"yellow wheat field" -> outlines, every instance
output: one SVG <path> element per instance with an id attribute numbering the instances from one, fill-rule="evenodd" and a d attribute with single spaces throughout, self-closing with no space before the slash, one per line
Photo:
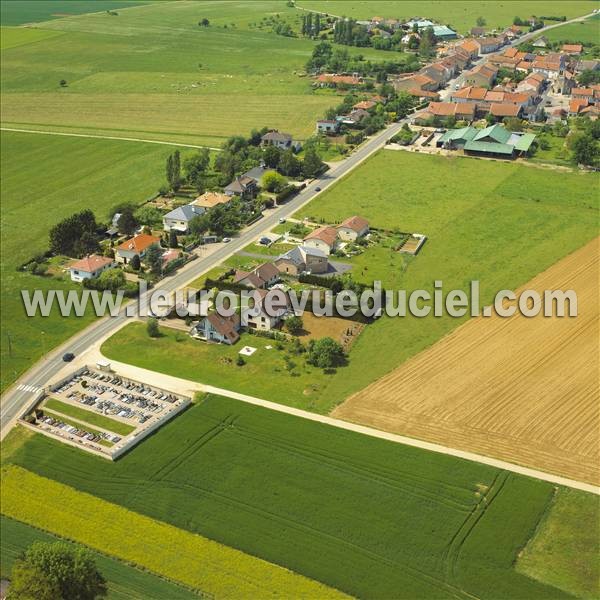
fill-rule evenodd
<path id="1" fill-rule="evenodd" d="M 333 412 L 336 417 L 404 435 L 483 454 L 595 484 L 600 483 L 599 328 L 599 240 L 596 239 L 534 278 L 522 289 L 534 289 L 541 293 L 546 289 L 573 289 L 577 292 L 579 315 L 575 318 L 527 318 L 519 315 L 509 318 L 494 317 L 473 319 L 436 344 L 348 399 Z"/>

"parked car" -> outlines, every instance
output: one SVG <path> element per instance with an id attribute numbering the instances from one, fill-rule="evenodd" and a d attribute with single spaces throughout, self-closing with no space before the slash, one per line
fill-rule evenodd
<path id="1" fill-rule="evenodd" d="M 319 192 L 321 191 L 321 187 L 317 187 L 316 186 L 315 191 Z"/>
<path id="2" fill-rule="evenodd" d="M 259 241 L 259 244 L 267 246 L 271 244 L 271 242 L 270 238 L 266 237 L 262 237 Z"/>
<path id="3" fill-rule="evenodd" d="M 279 223 L 282 224 L 286 222 L 286 219 L 282 217 L 280 218 L 279 219 Z"/>
<path id="4" fill-rule="evenodd" d="M 229 243 L 231 240 L 232 239 L 228 237 L 224 237 L 222 240 L 223 243 Z"/>
<path id="5" fill-rule="evenodd" d="M 73 353 L 69 352 L 67 353 L 65 353 L 62 358 L 64 362 L 71 362 L 75 357 L 75 355 Z"/>

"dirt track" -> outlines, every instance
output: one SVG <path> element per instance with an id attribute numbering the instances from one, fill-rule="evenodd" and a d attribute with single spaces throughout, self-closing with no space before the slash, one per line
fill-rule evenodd
<path id="1" fill-rule="evenodd" d="M 575 318 L 526 318 L 519 315 L 506 319 L 495 317 L 473 319 L 433 346 L 347 400 L 332 412 L 332 416 L 396 433 L 482 454 L 595 484 L 600 483 L 600 432 L 598 327 L 599 323 L 599 240 L 596 239 L 533 279 L 522 289 L 575 289 L 578 296 L 579 317 Z"/>

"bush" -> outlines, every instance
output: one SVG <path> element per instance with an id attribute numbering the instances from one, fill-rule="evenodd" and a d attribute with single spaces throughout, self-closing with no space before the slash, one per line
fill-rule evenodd
<path id="1" fill-rule="evenodd" d="M 147 332 L 149 336 L 149 337 L 156 338 L 160 336 L 159 324 L 157 319 L 155 318 L 149 318 L 147 324 Z"/>
<path id="2" fill-rule="evenodd" d="M 315 341 L 311 340 L 308 347 L 308 353 L 307 362 L 312 365 L 321 368 L 326 369 L 338 366 L 344 364 L 345 360 L 345 354 L 341 345 L 330 337 L 326 337 Z"/>
<path id="3" fill-rule="evenodd" d="M 242 356 L 243 355 L 238 354 L 236 361 L 236 365 L 239 366 L 243 366 L 247 363 L 246 362 Z"/>

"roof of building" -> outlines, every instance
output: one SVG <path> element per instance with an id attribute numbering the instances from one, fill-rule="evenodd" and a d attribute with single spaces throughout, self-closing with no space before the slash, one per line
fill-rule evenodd
<path id="1" fill-rule="evenodd" d="M 234 283 L 239 283 L 243 281 L 246 281 L 253 286 L 258 288 L 264 286 L 266 282 L 253 271 L 249 272 L 241 270 L 236 270 L 233 280 Z"/>
<path id="2" fill-rule="evenodd" d="M 590 116 L 600 116 L 600 108 L 597 104 L 592 104 L 588 106 L 583 108 L 580 112 L 583 114 Z"/>
<path id="3" fill-rule="evenodd" d="M 208 191 L 197 197 L 192 204 L 205 208 L 211 208 L 219 204 L 223 204 L 227 203 L 231 201 L 231 197 L 225 194 L 217 192 Z"/>
<path id="4" fill-rule="evenodd" d="M 470 53 L 475 52 L 479 50 L 479 46 L 476 41 L 466 39 L 468 40 L 464 40 L 460 45 L 459 48 L 461 47 L 468 51 Z"/>
<path id="5" fill-rule="evenodd" d="M 582 52 L 583 48 L 583 44 L 564 44 L 561 49 L 562 52 L 578 54 Z"/>
<path id="6" fill-rule="evenodd" d="M 255 268 L 253 272 L 257 274 L 261 279 L 267 282 L 275 277 L 279 276 L 279 271 L 271 262 L 267 262 L 262 264 Z"/>
<path id="7" fill-rule="evenodd" d="M 486 31 L 486 28 L 484 27 L 472 27 L 470 31 L 471 35 L 485 35 Z"/>
<path id="8" fill-rule="evenodd" d="M 117 247 L 117 251 L 130 251 L 138 253 L 145 251 L 149 247 L 155 244 L 159 244 L 161 238 L 146 234 L 139 234 L 125 241 L 118 246 Z"/>
<path id="9" fill-rule="evenodd" d="M 247 177 L 253 179 L 258 182 L 261 180 L 262 176 L 269 170 L 262 165 L 254 167 L 243 174 L 242 177 Z"/>
<path id="10" fill-rule="evenodd" d="M 485 152 L 489 153 L 498 154 L 512 155 L 514 151 L 514 147 L 510 145 L 496 142 L 480 142 L 473 140 L 465 143 L 464 150 L 469 151 Z"/>
<path id="11" fill-rule="evenodd" d="M 433 28 L 434 35 L 437 37 L 448 37 L 457 35 L 455 31 L 448 27 L 444 25 L 434 25 Z"/>
<path id="12" fill-rule="evenodd" d="M 507 57 L 515 57 L 519 52 L 517 48 L 513 47 L 509 47 L 504 50 L 503 55 Z"/>
<path id="13" fill-rule="evenodd" d="M 583 108 L 588 106 L 588 99 L 574 99 L 576 98 L 570 100 L 569 107 L 569 112 L 571 113 L 578 114 L 581 110 Z"/>
<path id="14" fill-rule="evenodd" d="M 219 334 L 226 338 L 232 344 L 239 340 L 240 336 L 237 330 L 239 328 L 240 318 L 237 313 L 229 317 L 222 316 L 215 312 L 213 312 L 208 314 L 205 318 Z"/>
<path id="15" fill-rule="evenodd" d="M 594 95 L 594 90 L 591 88 L 587 88 L 575 87 L 577 88 L 573 88 L 571 92 L 572 96 L 578 96 L 593 97 Z"/>
<path id="16" fill-rule="evenodd" d="M 230 184 L 225 187 L 225 191 L 229 191 L 235 194 L 241 194 L 245 192 L 248 188 L 256 183 L 256 180 L 250 177 L 243 175 L 242 176 L 236 177 Z"/>
<path id="17" fill-rule="evenodd" d="M 463 99 L 474 100 L 484 100 L 488 90 L 483 87 L 469 86 L 461 89 L 457 91 L 452 93 L 452 97 Z"/>
<path id="18" fill-rule="evenodd" d="M 439 98 L 439 93 L 431 91 L 420 88 L 411 88 L 406 92 L 413 96 L 419 97 L 430 98 Z"/>
<path id="19" fill-rule="evenodd" d="M 263 141 L 274 141 L 289 142 L 292 140 L 292 136 L 287 133 L 280 132 L 277 130 L 272 130 L 262 136 L 261 139 Z"/>
<path id="20" fill-rule="evenodd" d="M 334 227 L 328 226 L 324 226 L 318 228 L 311 232 L 306 236 L 304 238 L 305 242 L 307 240 L 316 239 L 320 240 L 332 247 L 337 237 L 337 231 Z"/>
<path id="21" fill-rule="evenodd" d="M 428 84 L 435 83 L 435 80 L 434 80 L 430 77 L 421 73 L 419 73 L 414 75 L 409 78 L 410 79 L 419 86 L 421 87 L 424 85 Z"/>
<path id="22" fill-rule="evenodd" d="M 490 109 L 490 113 L 495 116 L 507 117 L 508 116 L 517 116 L 522 108 L 517 104 L 500 102 L 500 103 L 493 103 Z"/>
<path id="23" fill-rule="evenodd" d="M 474 116 L 476 105 L 470 102 L 463 103 L 447 102 L 431 102 L 427 108 L 427 112 L 435 116 L 454 116 L 458 115 L 465 116 Z"/>
<path id="24" fill-rule="evenodd" d="M 507 130 L 501 124 L 496 124 L 484 129 L 479 130 L 473 127 L 449 130 L 439 138 L 439 143 L 445 143 L 455 141 L 460 141 L 464 143 L 464 149 L 468 151 L 486 152 L 497 154 L 512 154 L 514 150 L 522 152 L 527 151 L 535 138 L 535 134 L 524 134 L 511 132 Z"/>
<path id="25" fill-rule="evenodd" d="M 369 221 L 363 217 L 357 216 L 353 216 L 344 220 L 339 226 L 348 228 L 358 233 L 365 229 L 369 227 Z"/>
<path id="26" fill-rule="evenodd" d="M 176 208 L 164 215 L 163 219 L 169 219 L 188 222 L 196 216 L 200 216 L 206 212 L 205 208 L 199 205 L 192 204 L 188 204 Z"/>
<path id="27" fill-rule="evenodd" d="M 91 254 L 73 263 L 69 267 L 70 269 L 92 273 L 108 265 L 114 263 L 112 259 L 95 254 Z"/>

